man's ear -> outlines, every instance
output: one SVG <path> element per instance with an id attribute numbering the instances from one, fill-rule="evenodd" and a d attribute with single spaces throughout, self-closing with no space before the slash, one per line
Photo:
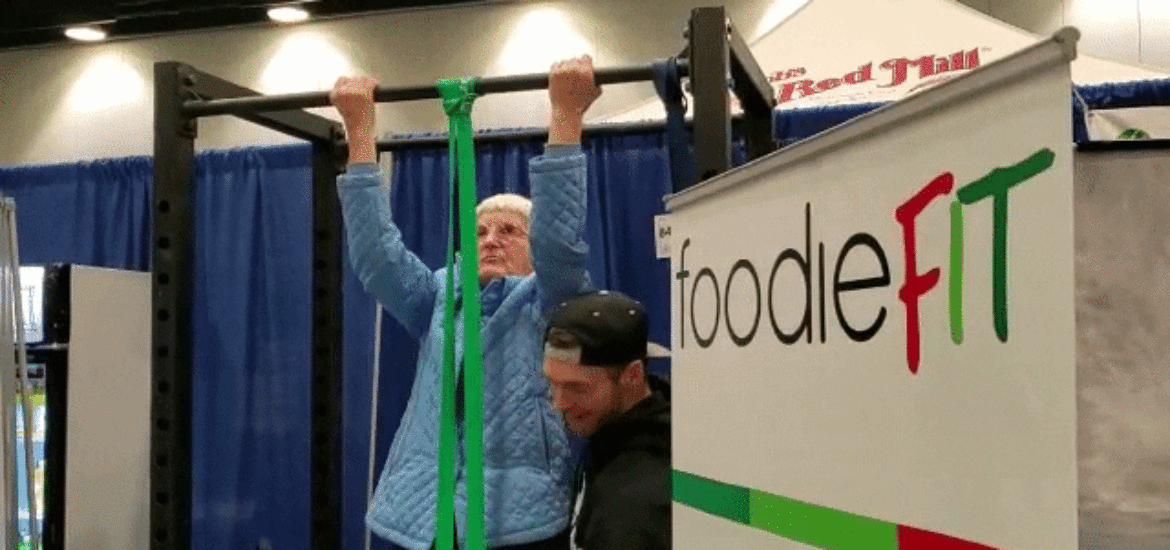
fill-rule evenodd
<path id="1" fill-rule="evenodd" d="M 633 386 L 641 383 L 645 376 L 644 372 L 645 368 L 644 362 L 641 359 L 628 364 L 621 374 L 621 380 L 624 386 Z"/>

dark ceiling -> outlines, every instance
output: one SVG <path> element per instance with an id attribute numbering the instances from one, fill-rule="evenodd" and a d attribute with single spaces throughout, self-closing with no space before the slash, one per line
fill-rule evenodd
<path id="1" fill-rule="evenodd" d="M 141 35 L 267 22 L 266 9 L 272 5 L 289 4 L 288 0 L 118 0 L 0 0 L 0 49 L 70 42 L 63 34 L 64 26 L 103 22 L 111 38 L 123 38 Z M 383 10 L 461 4 L 482 3 L 482 0 L 320 0 L 306 3 L 308 10 L 315 16 L 336 16 Z"/>

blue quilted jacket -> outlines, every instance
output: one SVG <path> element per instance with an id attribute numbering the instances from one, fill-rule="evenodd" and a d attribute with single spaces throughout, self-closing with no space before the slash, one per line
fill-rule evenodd
<path id="1" fill-rule="evenodd" d="M 544 155 L 529 162 L 533 205 L 529 235 L 534 274 L 498 279 L 481 288 L 482 316 L 481 341 L 484 375 L 484 474 L 486 539 L 489 546 L 521 544 L 549 538 L 567 528 L 571 511 L 572 464 L 564 424 L 549 406 L 548 389 L 541 373 L 545 314 L 550 306 L 587 290 L 587 246 L 583 238 L 586 214 L 585 157 L 575 146 L 548 146 Z M 390 219 L 389 195 L 375 164 L 353 165 L 337 180 L 353 265 L 364 287 L 421 343 L 413 388 L 366 518 L 371 531 L 408 549 L 428 549 L 435 537 L 438 439 L 444 307 L 445 268 L 433 272 L 403 245 L 400 232 Z M 456 527 L 461 546 L 466 546 L 466 465 L 461 426 L 456 455 Z M 456 323 L 457 364 L 462 366 L 462 323 Z"/>

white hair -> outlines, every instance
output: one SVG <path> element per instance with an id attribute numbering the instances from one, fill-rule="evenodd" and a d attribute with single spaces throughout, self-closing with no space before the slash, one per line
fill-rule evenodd
<path id="1" fill-rule="evenodd" d="M 475 213 L 477 218 L 484 213 L 494 211 L 505 211 L 514 212 L 522 215 L 526 225 L 529 221 L 532 204 L 531 200 L 523 196 L 511 193 L 503 193 L 494 195 L 483 200 L 477 205 Z"/>

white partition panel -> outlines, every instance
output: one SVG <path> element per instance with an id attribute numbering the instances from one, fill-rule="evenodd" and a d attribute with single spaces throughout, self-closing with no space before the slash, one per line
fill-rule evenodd
<path id="1" fill-rule="evenodd" d="M 150 274 L 74 265 L 71 269 L 71 323 L 66 440 L 65 545 L 66 549 L 123 550 L 145 550 L 149 545 L 150 352 Z"/>
<path id="2" fill-rule="evenodd" d="M 1070 550 L 1077 546 L 1077 500 L 1072 159 L 1069 66 L 1076 31 L 1064 31 L 1043 43 L 669 198 L 672 302 L 675 548 L 975 549 Z"/>
<path id="3" fill-rule="evenodd" d="M 1170 360 L 1170 201 L 1170 151 L 1162 150 L 1078 152 L 1076 159 L 1076 267 L 1077 357 L 1079 411 L 1079 447 L 1081 550 L 1150 550 L 1170 548 Z"/>
<path id="4" fill-rule="evenodd" d="M 19 339 L 16 330 L 16 308 L 20 306 L 19 297 L 14 284 L 18 274 L 18 260 L 12 252 L 16 229 L 9 224 L 14 217 L 9 214 L 15 207 L 12 199 L 5 199 L 0 202 L 0 305 L 0 343 L 4 348 L 0 356 L 0 468 L 4 469 L 0 477 L 0 543 L 7 547 L 15 547 L 19 540 L 17 491 L 16 458 L 21 449 L 17 447 L 16 424 L 17 388 L 15 374 L 15 354 L 8 351 L 10 345 L 14 351 Z"/>

